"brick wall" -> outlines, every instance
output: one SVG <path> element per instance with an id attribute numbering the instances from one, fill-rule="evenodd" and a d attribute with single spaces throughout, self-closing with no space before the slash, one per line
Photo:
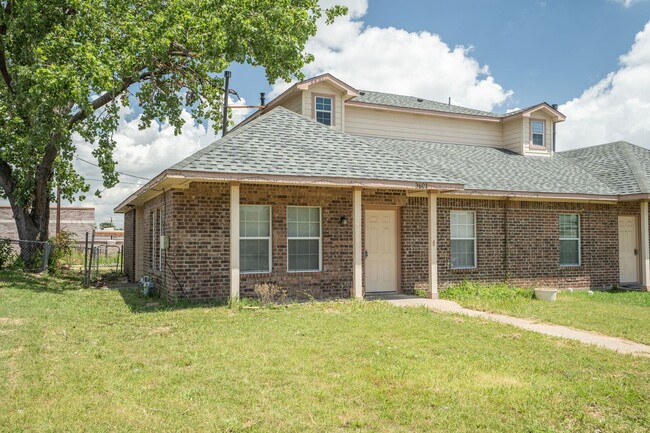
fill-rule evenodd
<path id="1" fill-rule="evenodd" d="M 618 215 L 639 215 L 639 203 L 602 204 L 539 202 L 521 202 L 501 200 L 438 198 L 438 278 L 441 289 L 465 280 L 489 282 L 500 282 L 507 279 L 514 284 L 566 287 L 599 287 L 618 283 Z M 352 189 L 245 184 L 240 186 L 240 201 L 242 205 L 272 205 L 272 272 L 241 275 L 241 293 L 245 296 L 252 294 L 257 283 L 273 283 L 287 289 L 293 296 L 348 297 L 352 286 Z M 144 267 L 146 273 L 156 279 L 164 297 L 172 300 L 181 298 L 226 300 L 229 294 L 229 188 L 227 184 L 196 182 L 187 189 L 169 191 L 145 204 Z M 405 192 L 392 190 L 364 190 L 362 196 L 363 210 L 374 206 L 393 207 L 399 210 L 400 258 L 401 289 L 406 292 L 428 287 L 428 202 L 426 198 L 407 197 Z M 322 210 L 322 272 L 287 273 L 286 207 L 290 205 L 303 206 L 320 206 Z M 477 234 L 477 268 L 469 270 L 451 270 L 450 243 L 450 210 L 471 210 L 476 212 Z M 559 267 L 559 214 L 568 212 L 581 214 L 581 237 L 582 265 L 577 267 Z M 151 239 L 150 212 L 158 208 L 165 214 L 165 232 L 170 238 L 170 249 L 165 253 L 168 264 L 162 271 L 151 271 Z M 339 221 L 345 215 L 349 222 L 345 226 Z"/>
<path id="2" fill-rule="evenodd" d="M 349 297 L 352 285 L 353 251 L 352 234 L 352 189 L 345 189 L 291 186 L 276 186 L 242 185 L 240 189 L 240 204 L 245 205 L 272 205 L 272 227 L 273 231 L 272 242 L 272 272 L 268 274 L 242 274 L 241 279 L 241 291 L 243 295 L 253 295 L 255 285 L 259 283 L 273 283 L 285 288 L 294 296 L 323 298 L 328 297 Z M 321 206 L 322 242 L 322 270 L 318 272 L 287 272 L 287 206 Z M 346 216 L 348 224 L 342 225 L 340 221 L 342 216 Z"/>
<path id="3" fill-rule="evenodd" d="M 123 247 L 124 255 L 124 271 L 129 281 L 135 281 L 135 250 L 136 228 L 135 222 L 136 220 L 136 211 L 134 209 L 124 214 L 124 243 Z"/>

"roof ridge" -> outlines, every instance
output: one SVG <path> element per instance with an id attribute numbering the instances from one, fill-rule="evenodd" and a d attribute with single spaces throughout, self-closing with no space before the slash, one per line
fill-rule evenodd
<path id="1" fill-rule="evenodd" d="M 638 159 L 633 155 L 631 146 L 634 146 L 630 143 L 622 141 L 617 143 L 623 144 L 622 149 L 622 153 L 629 168 L 638 186 L 643 193 L 650 192 L 650 183 L 647 178 L 643 169 Z"/>
<path id="2" fill-rule="evenodd" d="M 281 109 L 285 111 L 290 111 L 281 106 L 273 108 L 267 112 L 255 118 L 238 128 L 232 130 L 230 134 L 223 135 L 203 148 L 197 151 L 175 164 L 174 164 L 166 169 L 182 169 L 192 160 L 199 158 L 213 149 L 226 143 L 234 137 L 236 137 L 257 124 L 263 119 L 277 110 Z"/>
<path id="3" fill-rule="evenodd" d="M 398 93 L 392 93 L 380 91 L 372 90 L 359 89 L 359 96 L 364 96 L 363 93 L 368 92 L 378 94 L 408 98 L 430 102 L 444 106 L 449 106 L 458 108 L 466 110 L 470 110 L 478 112 L 485 113 L 484 115 L 490 115 L 496 117 L 504 116 L 503 114 L 492 112 L 493 111 L 482 110 L 462 105 L 450 104 L 440 101 L 433 99 L 425 98 L 421 96 L 406 95 Z M 382 104 L 380 105 L 395 106 L 390 104 Z M 351 100 L 355 100 L 359 97 L 357 96 Z M 424 108 L 423 109 L 427 110 L 436 111 Z M 359 102 L 364 102 L 360 101 L 356 101 Z"/>

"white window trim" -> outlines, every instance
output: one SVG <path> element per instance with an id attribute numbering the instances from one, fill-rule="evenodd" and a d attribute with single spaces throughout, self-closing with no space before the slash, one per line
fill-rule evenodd
<path id="1" fill-rule="evenodd" d="M 560 224 L 561 216 L 573 216 L 573 215 L 577 216 L 578 226 L 578 230 L 577 232 L 578 236 L 573 238 L 562 237 L 561 232 L 560 232 L 559 236 L 560 244 L 562 240 L 563 241 L 578 241 L 578 263 L 566 264 L 561 264 L 561 256 L 559 257 L 560 263 L 560 267 L 577 267 L 582 266 L 581 247 L 581 215 L 576 213 L 561 213 L 558 217 L 558 224 Z"/>
<path id="2" fill-rule="evenodd" d="M 546 121 L 542 119 L 531 119 L 530 122 L 530 146 L 536 148 L 546 148 Z M 540 145 L 534 144 L 534 139 L 533 124 L 536 123 L 541 123 L 543 127 L 542 130 L 542 143 L 544 144 Z"/>
<path id="3" fill-rule="evenodd" d="M 268 258 L 269 256 L 268 271 L 240 271 L 240 274 L 244 275 L 257 274 L 268 274 L 272 273 L 272 265 L 273 261 L 272 252 L 272 237 L 273 233 L 272 228 L 272 219 L 273 221 L 272 206 L 270 205 L 240 205 L 240 209 L 244 207 L 260 206 L 264 206 L 269 208 L 269 236 L 267 237 L 262 236 L 256 237 L 249 237 L 239 236 L 239 240 L 268 240 Z M 241 246 L 240 248 L 240 262 L 241 260 Z M 241 225 L 241 217 L 240 219 L 240 227 Z"/>
<path id="4" fill-rule="evenodd" d="M 329 95 L 313 94 L 313 106 L 314 112 L 313 116 L 314 121 L 321 124 L 325 126 L 333 127 L 335 126 L 334 111 L 335 97 Z M 330 99 L 330 105 L 331 109 L 329 111 L 325 110 L 321 110 L 317 109 L 317 98 Z M 322 123 L 317 121 L 317 115 L 319 112 L 328 113 L 330 114 L 330 124 L 328 125 Z"/>
<path id="5" fill-rule="evenodd" d="M 474 248 L 474 261 L 473 265 L 469 266 L 453 266 L 453 260 L 451 260 L 451 269 L 455 270 L 472 269 L 477 269 L 477 239 L 476 216 L 476 211 L 460 210 L 451 210 L 450 213 L 450 221 L 449 219 L 450 227 L 450 260 L 451 258 L 451 242 L 454 240 L 472 240 Z M 452 238 L 452 219 L 451 215 L 454 213 L 471 213 L 473 218 L 474 237 L 464 238 Z"/>
<path id="6" fill-rule="evenodd" d="M 322 221 L 323 217 L 322 212 L 322 207 L 318 206 L 287 206 L 286 211 L 287 239 L 287 273 L 309 273 L 322 272 L 322 256 L 323 258 L 322 249 L 323 244 L 322 239 Z M 318 270 L 289 270 L 289 248 L 288 246 L 289 240 L 319 240 L 319 251 Z M 319 237 L 290 237 L 288 231 L 288 227 L 289 221 L 288 214 L 289 208 L 319 208 Z"/>

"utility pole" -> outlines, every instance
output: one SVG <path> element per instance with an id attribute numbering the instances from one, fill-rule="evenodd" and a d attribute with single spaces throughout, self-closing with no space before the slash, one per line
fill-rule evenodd
<path id="1" fill-rule="evenodd" d="M 228 120 L 228 109 L 229 87 L 229 83 L 231 76 L 231 71 L 225 71 L 225 81 L 224 100 L 223 107 L 222 130 L 222 136 L 225 136 L 227 134 Z"/>

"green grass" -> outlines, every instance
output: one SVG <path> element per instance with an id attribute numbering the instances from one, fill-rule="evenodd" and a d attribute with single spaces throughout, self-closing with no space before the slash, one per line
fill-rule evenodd
<path id="1" fill-rule="evenodd" d="M 514 288 L 503 285 L 484 285 L 472 283 L 464 283 L 441 292 L 441 298 L 453 300 L 468 308 L 506 314 L 514 316 L 538 319 L 542 321 L 593 331 L 608 335 L 620 337 L 643 343 L 650 344 L 650 292 L 610 291 L 596 291 L 590 296 L 586 291 L 558 292 L 557 302 L 545 302 L 534 299 L 533 290 Z"/>
<path id="2" fill-rule="evenodd" d="M 311 303 L 271 308 L 231 308 L 215 305 L 147 306 L 151 301 L 132 291 L 81 289 L 71 281 L 0 273 L 0 431 L 65 431 L 114 432 L 154 431 L 302 432 L 472 432 L 477 431 L 532 432 L 573 431 L 650 432 L 650 359 L 625 355 L 523 331 L 495 323 L 372 302 Z"/>

